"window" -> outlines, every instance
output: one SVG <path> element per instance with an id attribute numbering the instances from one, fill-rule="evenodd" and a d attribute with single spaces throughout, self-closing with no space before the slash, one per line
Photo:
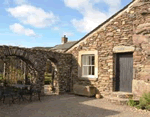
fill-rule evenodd
<path id="1" fill-rule="evenodd" d="M 79 51 L 78 58 L 78 78 L 82 80 L 87 80 L 85 79 L 90 80 L 96 80 L 98 77 L 98 51 L 96 50 L 92 50 L 88 51 L 82 50 L 83 51 Z"/>
<path id="2" fill-rule="evenodd" d="M 85 77 L 91 76 L 95 75 L 95 58 L 94 54 L 92 55 L 82 55 L 82 59 L 81 57 L 82 61 L 82 67 L 81 65 L 82 69 L 82 76 Z"/>

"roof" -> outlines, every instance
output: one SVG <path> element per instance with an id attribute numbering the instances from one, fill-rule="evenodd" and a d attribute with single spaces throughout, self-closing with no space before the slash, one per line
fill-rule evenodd
<path id="1" fill-rule="evenodd" d="M 50 49 L 54 47 L 52 47 L 33 47 L 33 49 Z"/>
<path id="2" fill-rule="evenodd" d="M 83 40 L 95 31 L 101 27 L 108 22 L 113 18 L 119 14 L 121 12 L 127 8 L 128 8 L 129 4 L 130 5 L 135 1 L 137 0 L 134 0 L 131 2 L 122 9 L 113 15 L 108 19 L 101 24 L 99 25 L 94 29 L 82 38 L 71 46 L 71 47 L 65 50 L 66 53 L 69 49 L 70 49 L 81 41 Z"/>
<path id="3" fill-rule="evenodd" d="M 33 49 L 40 49 L 45 50 L 45 49 L 49 50 L 53 50 L 51 49 L 56 50 L 63 50 L 64 51 L 69 48 L 77 42 L 78 41 L 70 41 L 68 42 L 63 44 L 57 45 L 53 47 L 33 47 Z"/>
<path id="4" fill-rule="evenodd" d="M 77 42 L 78 41 L 69 41 L 69 42 L 62 44 L 54 46 L 52 49 L 61 50 L 65 50 L 69 48 Z"/>

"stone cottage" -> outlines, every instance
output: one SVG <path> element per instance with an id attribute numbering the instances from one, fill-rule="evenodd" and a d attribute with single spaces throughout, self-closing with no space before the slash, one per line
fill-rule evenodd
<path id="1" fill-rule="evenodd" d="M 150 78 L 150 0 L 133 0 L 132 2 L 97 27 L 86 35 L 64 52 L 72 54 L 72 70 L 71 75 L 72 87 L 76 84 L 83 86 L 94 86 L 97 90 L 99 92 L 104 96 L 116 91 L 123 92 L 131 92 L 137 95 L 141 95 L 145 91 L 150 91 L 150 82 L 149 84 Z"/>

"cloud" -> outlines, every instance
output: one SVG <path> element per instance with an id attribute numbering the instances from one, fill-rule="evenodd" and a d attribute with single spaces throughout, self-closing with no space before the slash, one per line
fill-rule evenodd
<path id="1" fill-rule="evenodd" d="M 78 20 L 76 19 L 72 19 L 71 22 L 76 29 L 80 32 L 88 32 L 92 30 L 107 19 L 113 14 L 118 11 L 121 5 L 121 0 L 115 0 L 115 3 L 114 0 L 75 0 L 77 1 L 73 0 L 64 0 L 64 2 L 66 6 L 79 11 L 83 16 L 83 19 Z M 94 5 L 98 3 L 105 4 L 109 7 L 108 12 L 104 12 L 99 10 L 99 9 L 94 6 Z"/>
<path id="2" fill-rule="evenodd" d="M 58 17 L 54 15 L 51 11 L 49 12 L 45 12 L 43 9 L 39 8 L 29 5 L 20 5 L 22 6 L 18 6 L 14 8 L 8 8 L 7 11 L 14 17 L 18 19 L 21 23 L 30 25 L 38 28 L 42 28 L 50 26 L 56 23 L 59 19 Z"/>
<path id="3" fill-rule="evenodd" d="M 27 29 L 25 28 L 21 25 L 17 23 L 16 23 L 12 25 L 11 24 L 9 28 L 11 28 L 9 29 L 15 33 L 20 34 L 22 34 L 28 36 L 36 37 L 37 36 L 34 31 L 28 28 Z"/>
<path id="4" fill-rule="evenodd" d="M 57 30 L 55 31 L 59 30 L 59 27 L 53 27 L 53 30 Z"/>
<path id="5" fill-rule="evenodd" d="M 28 0 L 14 0 L 14 3 L 18 5 L 27 4 L 28 2 Z"/>
<path id="6" fill-rule="evenodd" d="M 63 36 L 66 35 L 67 37 L 75 35 L 71 32 L 63 32 Z"/>

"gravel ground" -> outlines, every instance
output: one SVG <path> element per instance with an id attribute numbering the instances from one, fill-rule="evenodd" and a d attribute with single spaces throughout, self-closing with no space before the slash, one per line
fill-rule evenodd
<path id="1" fill-rule="evenodd" d="M 21 102 L 16 102 L 14 105 L 13 103 L 10 107 L 8 104 L 4 104 L 0 103 L 0 117 L 150 117 L 150 112 L 143 111 L 139 110 L 137 110 L 134 108 L 127 106 L 123 105 L 117 105 L 109 102 L 105 99 L 99 99 L 84 97 L 72 95 L 64 94 L 66 95 L 52 96 L 47 96 L 41 97 L 41 102 L 36 99 L 35 98 L 33 102 L 25 102 L 27 101 Z"/>

